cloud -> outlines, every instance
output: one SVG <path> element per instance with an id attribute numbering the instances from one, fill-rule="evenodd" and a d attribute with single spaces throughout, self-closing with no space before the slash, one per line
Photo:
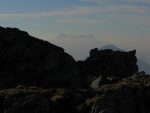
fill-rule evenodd
<path id="1" fill-rule="evenodd" d="M 101 18 L 97 19 L 93 19 L 83 18 L 68 18 L 66 19 L 58 19 L 54 21 L 58 22 L 69 23 L 73 24 L 71 23 L 78 24 L 93 24 L 91 25 L 101 24 L 109 22 L 109 20 L 107 19 L 99 19 Z"/>
<path id="2" fill-rule="evenodd" d="M 87 39 L 91 39 L 95 38 L 94 34 L 86 34 L 88 35 L 84 34 L 76 35 L 71 34 L 73 35 L 63 33 L 59 35 L 58 38 L 73 38 L 78 39 L 76 38 Z"/>
<path id="3" fill-rule="evenodd" d="M 5 19 L 3 20 L 7 19 L 8 20 L 13 19 L 17 19 L 24 18 L 22 19 L 31 18 L 36 18 L 45 17 L 53 15 L 49 13 L 0 13 L 0 18 L 1 20 Z"/>
<path id="4" fill-rule="evenodd" d="M 99 7 L 92 7 L 78 6 L 74 6 L 70 8 L 64 8 L 59 10 L 55 10 L 47 12 L 30 13 L 0 13 L 0 19 L 10 19 L 25 18 L 37 18 L 52 17 L 62 17 L 75 16 L 86 15 L 95 13 L 99 13 L 100 12 Z"/>
<path id="5" fill-rule="evenodd" d="M 69 8 L 64 8 L 56 10 L 54 10 L 46 12 L 28 13 L 0 13 L 0 20 L 9 20 L 16 19 L 14 20 L 23 19 L 30 19 L 35 18 L 33 19 L 42 18 L 54 18 L 52 17 L 56 18 L 51 21 L 58 22 L 72 23 L 85 24 L 97 24 L 106 23 L 112 21 L 112 18 L 103 17 L 102 15 L 108 15 L 115 18 L 123 15 L 130 19 L 134 17 L 135 19 L 142 16 L 144 17 L 142 18 L 146 17 L 147 14 L 147 18 L 150 14 L 150 7 L 139 6 L 128 4 L 122 4 L 120 5 L 116 4 L 112 4 L 110 5 L 106 5 L 102 6 L 96 5 L 98 6 L 89 5 L 91 6 L 73 6 Z M 110 0 L 85 0 L 83 1 L 94 2 L 110 2 Z M 120 0 L 122 1 L 126 1 L 131 2 L 128 0 Z M 132 2 L 137 1 L 135 0 L 131 0 Z M 149 1 L 144 0 L 145 3 Z M 118 1 L 116 0 L 111 0 L 114 1 Z M 145 20 L 147 20 L 146 18 Z M 143 21 L 142 19 L 141 21 Z M 138 1 L 140 0 L 137 0 Z M 90 17 L 92 18 L 89 18 Z"/>
<path id="6" fill-rule="evenodd" d="M 82 0 L 86 2 L 100 3 L 133 3 L 137 4 L 138 3 L 149 4 L 150 2 L 149 0 Z"/>
<path id="7" fill-rule="evenodd" d="M 109 6 L 74 6 L 70 8 L 66 8 L 66 9 L 64 8 L 59 10 L 55 10 L 47 12 L 30 13 L 0 13 L 0 19 L 8 19 L 25 18 L 36 18 L 53 17 L 69 17 L 76 16 L 74 17 L 79 16 L 85 16 L 95 14 L 102 14 L 113 13 L 111 14 L 118 13 L 128 13 L 145 14 L 150 14 L 150 8 L 148 7 L 141 7 L 129 5 L 111 5 Z"/>
<path id="8" fill-rule="evenodd" d="M 95 36 L 96 35 L 90 34 L 78 34 L 80 35 L 72 34 L 63 33 L 61 34 L 57 37 L 52 39 L 51 42 L 52 43 L 53 43 L 59 46 L 64 48 L 66 52 L 73 56 L 76 60 L 82 60 L 86 58 L 88 55 L 89 57 L 89 53 L 90 49 L 97 47 L 98 47 L 102 46 L 106 44 L 104 41 L 97 40 Z"/>

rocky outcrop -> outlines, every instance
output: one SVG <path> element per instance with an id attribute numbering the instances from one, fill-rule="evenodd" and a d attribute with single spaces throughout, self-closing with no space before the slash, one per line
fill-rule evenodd
<path id="1" fill-rule="evenodd" d="M 150 111 L 150 107 L 149 109 L 150 103 L 149 104 L 150 98 L 150 78 L 149 76 L 145 77 L 141 76 L 134 76 L 134 77 L 123 80 L 116 84 L 112 85 L 106 85 L 102 86 L 99 90 L 101 93 L 101 94 L 95 105 L 93 107 L 93 112 L 91 113 L 149 113 Z"/>
<path id="2" fill-rule="evenodd" d="M 107 78 L 111 79 L 120 80 L 127 77 L 134 75 L 132 74 L 138 72 L 137 59 L 135 55 L 136 54 L 136 50 L 130 51 L 129 52 L 115 51 L 109 49 L 103 50 L 98 50 L 97 48 L 90 50 L 90 56 L 84 61 L 78 61 L 78 65 L 82 70 L 83 72 L 81 73 L 87 77 L 96 77 L 94 76 L 100 77 L 98 76 L 103 76 L 104 79 L 102 80 L 106 80 Z M 103 81 L 106 82 L 108 81 Z"/>
<path id="3" fill-rule="evenodd" d="M 46 41 L 41 40 L 33 37 L 31 36 L 26 32 L 20 30 L 16 28 L 4 28 L 0 27 L 0 88 L 6 88 L 15 87 L 18 85 L 30 86 L 49 87 L 64 87 L 74 83 L 74 81 L 79 77 L 76 77 L 78 72 L 78 71 L 75 60 L 69 54 L 65 53 L 63 49 Z"/>

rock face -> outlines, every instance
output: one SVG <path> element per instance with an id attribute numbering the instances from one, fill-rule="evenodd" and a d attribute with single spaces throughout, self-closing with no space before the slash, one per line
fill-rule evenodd
<path id="1" fill-rule="evenodd" d="M 93 113 L 149 113 L 150 111 L 150 107 L 149 109 L 150 103 L 149 104 L 150 98 L 150 78 L 148 77 L 144 77 L 140 76 L 142 77 L 133 78 L 129 78 L 125 80 L 119 82 L 119 83 L 112 85 L 103 86 L 98 90 L 101 91 L 101 95 L 102 94 L 99 99 L 94 106 Z"/>
<path id="2" fill-rule="evenodd" d="M 20 89 L 8 89 L 6 90 L 0 91 L 0 113 L 52 113 L 63 113 L 61 112 L 70 113 L 82 113 L 86 111 L 90 112 L 90 107 L 89 107 L 85 104 L 84 104 L 87 98 L 91 96 L 92 95 L 84 91 L 74 90 L 58 90 L 40 89 L 34 90 L 24 89 L 18 90 Z"/>
<path id="3" fill-rule="evenodd" d="M 81 69 L 84 70 L 85 75 L 96 76 L 102 76 L 109 77 L 113 78 L 120 79 L 130 76 L 132 76 L 134 72 L 135 73 L 138 72 L 137 59 L 135 55 L 136 54 L 136 50 L 131 51 L 127 52 L 115 51 L 109 49 L 103 50 L 98 50 L 97 48 L 90 50 L 90 56 L 84 61 L 79 61 L 78 64 Z"/>
<path id="4" fill-rule="evenodd" d="M 32 86 L 51 87 L 63 86 L 68 85 L 72 83 L 71 79 L 75 79 L 78 72 L 77 71 L 76 63 L 74 59 L 69 55 L 65 53 L 63 49 L 52 44 L 46 41 L 41 40 L 33 37 L 28 34 L 27 32 L 21 31 L 19 29 L 15 28 L 4 28 L 0 27 L 0 88 L 5 88 L 14 87 L 18 85 Z"/>
<path id="5" fill-rule="evenodd" d="M 9 113 L 49 113 L 50 111 L 50 104 L 47 98 L 36 94 L 33 94 L 29 95 L 25 95 L 20 97 L 18 96 L 13 95 L 15 96 L 13 97 L 11 96 L 5 97 L 4 106 L 6 109 L 2 112 Z M 16 98 L 15 101 L 12 101 L 12 99 L 13 99 Z"/>
<path id="6" fill-rule="evenodd" d="M 148 74 L 150 74 L 150 66 L 147 62 L 143 61 L 145 59 L 138 58 L 138 55 L 137 58 L 137 63 L 139 70 L 139 71 L 143 71 Z M 122 49 L 117 47 L 118 46 L 116 46 L 112 44 L 107 44 L 109 45 L 105 45 L 98 49 L 101 49 L 99 50 L 111 49 L 115 51 L 119 50 L 120 51 L 126 51 Z"/>

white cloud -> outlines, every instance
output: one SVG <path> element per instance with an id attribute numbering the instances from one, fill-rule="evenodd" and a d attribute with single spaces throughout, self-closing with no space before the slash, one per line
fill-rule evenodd
<path id="1" fill-rule="evenodd" d="M 72 34 L 68 34 L 64 33 L 66 34 L 61 34 L 57 37 L 59 38 L 53 38 L 55 39 L 51 40 L 51 42 L 64 48 L 66 52 L 73 56 L 76 60 L 82 60 L 86 58 L 88 55 L 89 57 L 89 53 L 90 49 L 97 47 L 99 47 L 107 43 L 105 43 L 105 42 L 97 40 L 93 34 L 87 34 L 85 33 L 84 35 L 84 33 L 80 35 Z"/>
<path id="2" fill-rule="evenodd" d="M 0 13 L 0 17 L 1 21 L 2 19 L 6 20 L 5 19 L 11 20 L 9 19 L 14 19 L 27 18 L 33 18 L 46 17 L 51 15 L 48 13 Z"/>
<path id="3" fill-rule="evenodd" d="M 45 17 L 60 16 L 65 17 L 69 16 L 73 16 L 86 15 L 95 13 L 99 13 L 100 11 L 99 7 L 91 7 L 73 6 L 73 7 L 69 9 L 67 7 L 65 10 L 65 8 L 58 10 L 51 11 L 47 12 L 31 13 L 0 13 L 0 19 L 9 19 L 24 18 L 41 18 Z"/>
<path id="4" fill-rule="evenodd" d="M 57 37 L 60 38 L 75 38 L 75 39 L 79 38 L 83 39 L 81 38 L 86 39 L 91 39 L 95 38 L 94 34 L 84 34 L 76 35 L 72 34 L 72 35 L 64 33 L 61 34 Z"/>
<path id="5" fill-rule="evenodd" d="M 0 20 L 4 20 L 19 19 L 25 19 L 38 18 L 53 17 L 57 18 L 53 21 L 60 22 L 76 23 L 89 24 L 96 24 L 103 23 L 111 21 L 111 18 L 108 18 L 100 16 L 96 18 L 87 18 L 87 16 L 95 14 L 93 15 L 97 16 L 95 15 L 101 15 L 106 14 L 104 15 L 110 14 L 114 17 L 116 16 L 118 17 L 120 15 L 124 15 L 129 18 L 134 17 L 132 16 L 136 15 L 135 19 L 136 18 L 139 16 L 143 16 L 144 19 L 145 15 L 150 15 L 150 7 L 142 7 L 131 5 L 110 5 L 106 6 L 74 6 L 70 8 L 64 8 L 59 10 L 55 10 L 47 12 L 29 13 L 0 13 Z M 95 1 L 103 1 L 101 0 L 92 0 Z M 93 1 L 91 0 L 84 0 L 87 1 Z M 131 0 L 133 1 L 135 0 Z"/>
<path id="6" fill-rule="evenodd" d="M 107 19 L 79 19 L 73 18 L 75 19 L 71 18 L 67 18 L 69 19 L 59 19 L 55 21 L 58 22 L 62 22 L 65 23 L 63 22 L 68 23 L 83 24 L 100 24 L 109 22 L 109 20 Z"/>
<path id="7" fill-rule="evenodd" d="M 118 2 L 121 3 L 119 2 L 126 3 L 143 3 L 147 4 L 148 3 L 149 5 L 150 1 L 148 0 L 82 0 L 86 2 L 100 3 L 109 3 Z"/>
<path id="8" fill-rule="evenodd" d="M 93 14 L 99 13 L 97 14 L 106 13 L 115 13 L 119 12 L 121 13 L 125 12 L 130 13 L 140 13 L 138 14 L 146 13 L 150 13 L 150 8 L 146 7 L 142 7 L 127 5 L 120 5 L 118 6 L 112 5 L 110 6 L 97 7 L 91 6 L 88 7 L 84 6 L 73 6 L 72 8 L 68 9 L 64 9 L 56 10 L 48 12 L 31 13 L 0 13 L 0 17 L 1 19 L 18 18 L 37 18 L 44 17 L 57 16 L 61 16 L 65 17 L 70 16 L 78 16 L 83 15 L 81 16 Z"/>

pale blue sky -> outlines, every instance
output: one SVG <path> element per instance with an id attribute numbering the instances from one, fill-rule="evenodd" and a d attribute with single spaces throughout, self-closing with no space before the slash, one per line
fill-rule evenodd
<path id="1" fill-rule="evenodd" d="M 150 44 L 150 0 L 0 0 L 0 25 L 5 27 L 9 26 L 10 27 L 18 27 L 22 30 L 24 30 L 28 32 L 32 35 L 49 41 L 63 47 L 68 52 L 78 59 L 83 58 L 88 55 L 87 51 L 91 48 L 96 47 L 100 47 L 105 44 L 111 43 L 116 45 L 122 48 L 129 49 L 137 49 L 138 55 L 146 61 L 150 63 L 150 53 L 148 52 L 150 47 L 149 42 Z"/>

